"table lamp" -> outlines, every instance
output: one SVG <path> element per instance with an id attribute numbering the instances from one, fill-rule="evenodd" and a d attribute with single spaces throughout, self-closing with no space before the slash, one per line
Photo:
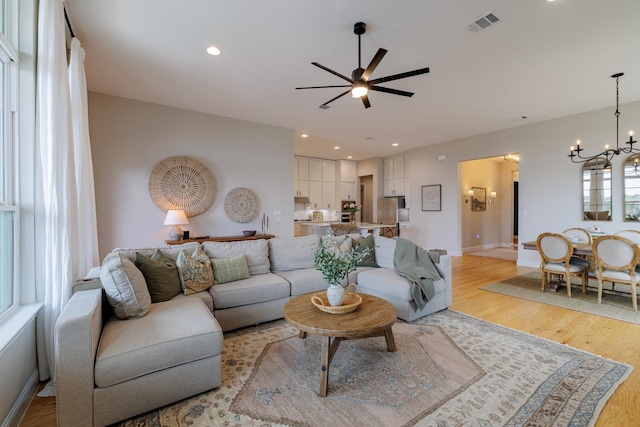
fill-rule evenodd
<path id="1" fill-rule="evenodd" d="M 180 225 L 190 224 L 183 209 L 179 209 L 175 210 L 168 210 L 164 223 L 164 225 L 173 225 L 169 231 L 169 240 L 181 240 L 184 234 L 184 233 Z"/>

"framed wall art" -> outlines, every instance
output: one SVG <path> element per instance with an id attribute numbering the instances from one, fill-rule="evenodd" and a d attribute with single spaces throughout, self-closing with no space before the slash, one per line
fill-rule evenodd
<path id="1" fill-rule="evenodd" d="M 471 207 L 471 211 L 486 211 L 486 188 L 476 187 L 472 187 L 473 193 Z"/>
<path id="2" fill-rule="evenodd" d="M 422 211 L 441 211 L 441 187 L 440 183 L 435 185 L 426 185 L 421 187 L 422 191 Z"/>

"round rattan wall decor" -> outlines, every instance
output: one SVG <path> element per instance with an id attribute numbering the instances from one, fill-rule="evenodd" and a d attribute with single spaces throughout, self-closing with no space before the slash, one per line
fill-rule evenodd
<path id="1" fill-rule="evenodd" d="M 259 200 L 256 194 L 252 190 L 245 188 L 239 187 L 230 191 L 225 198 L 224 205 L 225 212 L 232 221 L 240 223 L 246 223 L 251 221 L 256 218 L 259 212 L 260 208 Z"/>
<path id="2" fill-rule="evenodd" d="M 215 186 L 215 178 L 201 162 L 185 156 L 174 156 L 161 161 L 156 165 L 151 173 L 148 186 L 151 199 L 161 210 L 166 211 L 170 209 L 184 209 L 187 217 L 198 215 L 210 207 L 214 200 L 216 191 Z"/>

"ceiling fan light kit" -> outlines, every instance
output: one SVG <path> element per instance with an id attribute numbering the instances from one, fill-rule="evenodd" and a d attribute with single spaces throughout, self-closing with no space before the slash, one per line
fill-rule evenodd
<path id="1" fill-rule="evenodd" d="M 348 85 L 338 85 L 299 87 L 295 89 L 345 88 L 349 88 L 347 90 L 318 107 L 322 109 L 328 109 L 330 103 L 351 92 L 352 97 L 361 99 L 365 108 L 370 108 L 371 104 L 368 98 L 369 91 L 375 91 L 408 97 L 410 97 L 415 93 L 378 86 L 376 84 L 392 81 L 423 74 L 429 73 L 428 67 L 371 80 L 369 79 L 387 52 L 388 51 L 380 47 L 366 69 L 363 69 L 361 65 L 361 35 L 366 32 L 366 23 L 360 22 L 354 24 L 354 32 L 358 37 L 358 68 L 352 71 L 351 78 L 337 72 L 316 62 L 312 62 L 313 65 L 326 71 L 348 82 Z"/>

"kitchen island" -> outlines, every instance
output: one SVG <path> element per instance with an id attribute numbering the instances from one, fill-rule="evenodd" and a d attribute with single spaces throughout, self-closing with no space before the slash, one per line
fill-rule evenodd
<path id="1" fill-rule="evenodd" d="M 300 236 L 316 234 L 321 236 L 334 234 L 333 233 L 332 229 L 337 229 L 353 227 L 364 237 L 370 234 L 379 235 L 397 235 L 396 224 L 379 224 L 360 222 L 355 223 L 357 224 L 344 223 L 337 221 L 297 221 L 296 224 L 300 226 Z"/>

